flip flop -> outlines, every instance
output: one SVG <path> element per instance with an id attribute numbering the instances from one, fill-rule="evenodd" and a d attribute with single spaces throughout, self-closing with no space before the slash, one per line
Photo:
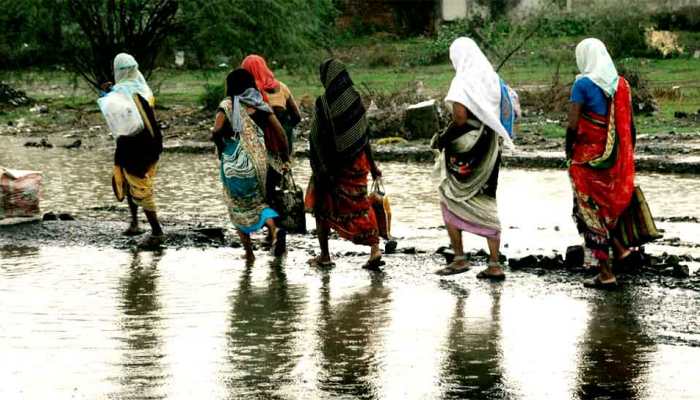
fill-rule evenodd
<path id="1" fill-rule="evenodd" d="M 481 271 L 476 275 L 477 279 L 484 279 L 494 281 L 501 281 L 505 280 L 506 276 L 502 269 L 502 267 L 500 263 L 496 261 L 489 261 L 488 268 Z M 488 269 L 492 267 L 499 267 L 502 271 L 500 273 L 494 274 L 488 273 Z"/>
<path id="2" fill-rule="evenodd" d="M 317 268 L 332 268 L 336 266 L 334 262 L 332 261 L 320 261 L 320 257 L 315 257 L 310 259 L 306 262 L 312 267 Z"/>
<path id="3" fill-rule="evenodd" d="M 277 232 L 276 239 L 273 243 L 272 248 L 273 246 L 273 255 L 276 257 L 280 257 L 285 254 L 286 250 L 286 230 L 280 228 Z"/>
<path id="4" fill-rule="evenodd" d="M 505 273 L 501 272 L 500 274 L 491 274 L 486 271 L 488 270 L 482 270 L 475 276 L 479 279 L 484 279 L 494 281 L 501 281 L 505 280 L 506 276 Z"/>
<path id="5" fill-rule="evenodd" d="M 442 276 L 452 275 L 461 273 L 469 271 L 471 268 L 468 264 L 464 266 L 460 267 L 455 265 L 454 261 L 447 266 L 443 268 L 436 271 L 435 270 L 435 274 Z"/>
<path id="6" fill-rule="evenodd" d="M 619 288 L 619 285 L 616 279 L 610 282 L 602 282 L 599 275 L 596 275 L 593 279 L 585 280 L 583 282 L 584 287 L 589 288 L 599 289 L 606 290 L 614 290 Z"/>
<path id="7" fill-rule="evenodd" d="M 381 258 L 381 256 L 379 256 L 366 262 L 362 267 L 364 269 L 373 271 L 377 271 L 381 268 L 380 267 L 385 265 L 386 264 Z"/>

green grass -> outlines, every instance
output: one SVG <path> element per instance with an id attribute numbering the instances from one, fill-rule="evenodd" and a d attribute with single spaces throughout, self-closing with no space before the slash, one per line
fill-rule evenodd
<path id="1" fill-rule="evenodd" d="M 418 81 L 422 82 L 428 93 L 440 94 L 446 92 L 454 73 L 447 59 L 436 65 L 414 66 L 411 61 L 418 57 L 429 42 L 428 38 L 401 39 L 384 35 L 346 40 L 335 56 L 344 60 L 357 86 L 373 93 L 390 94 L 409 88 L 415 88 Z M 668 59 L 632 59 L 618 60 L 619 63 L 632 64 L 640 69 L 653 87 L 666 92 L 677 86 L 673 95 L 660 99 L 661 111 L 652 117 L 638 117 L 636 122 L 641 133 L 700 131 L 698 127 L 686 121 L 675 119 L 673 115 L 675 111 L 697 112 L 700 107 L 700 60 L 691 58 Z M 542 87 L 551 83 L 558 66 L 561 82 L 571 82 L 575 78 L 576 68 L 573 53 L 576 38 L 539 38 L 530 42 L 505 65 L 499 74 L 513 86 L 524 89 Z M 57 70 L 0 71 L 0 79 L 23 91 L 41 103 L 48 103 L 53 110 L 96 107 L 97 94 L 78 77 L 68 72 Z M 223 81 L 228 70 L 222 69 L 192 71 L 160 69 L 155 71 L 148 80 L 157 95 L 159 104 L 166 106 L 198 106 L 205 84 L 217 84 Z M 309 68 L 307 72 L 277 70 L 277 76 L 291 88 L 297 99 L 313 98 L 323 92 L 315 68 Z M 549 123 L 542 117 L 535 122 L 523 121 L 522 128 L 555 138 L 564 134 L 559 123 Z M 0 114 L 0 124 L 23 117 L 33 118 L 27 107 L 17 110 L 6 110 Z M 560 119 L 565 116 L 558 116 L 551 119 Z"/>

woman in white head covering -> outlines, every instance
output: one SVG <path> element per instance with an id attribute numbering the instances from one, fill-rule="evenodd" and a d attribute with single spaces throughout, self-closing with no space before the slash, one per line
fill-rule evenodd
<path id="1" fill-rule="evenodd" d="M 162 135 L 153 108 L 155 101 L 153 93 L 138 68 L 138 64 L 132 55 L 121 53 L 115 57 L 113 65 L 115 84 L 109 87 L 109 83 L 102 86 L 109 91 L 122 93 L 133 99 L 144 123 L 144 129 L 136 134 L 128 136 L 121 136 L 117 137 L 113 173 L 113 189 L 118 200 L 127 199 L 130 208 L 131 222 L 124 235 L 136 235 L 142 233 L 139 228 L 137 215 L 139 206 L 143 209 L 152 230 L 151 236 L 142 243 L 147 246 L 159 245 L 163 237 L 163 232 L 156 213 L 156 207 L 154 193 L 154 183 L 159 157 L 162 151 Z"/>
<path id="2" fill-rule="evenodd" d="M 450 57 L 456 73 L 445 100 L 448 109 L 452 111 L 452 122 L 445 132 L 434 139 L 433 146 L 440 150 L 435 170 L 439 177 L 439 192 L 443 216 L 455 255 L 454 260 L 446 267 L 435 272 L 442 275 L 464 272 L 469 269 L 462 243 L 462 231 L 469 232 L 486 238 L 490 252 L 489 266 L 476 277 L 489 279 L 502 280 L 505 276 L 499 262 L 500 235 L 501 229 L 497 211 L 496 192 L 500 160 L 501 147 L 512 148 L 511 133 L 504 126 L 501 119 L 504 113 L 503 102 L 504 85 L 490 63 L 472 39 L 463 37 L 455 40 L 450 47 Z M 509 105 L 511 99 L 505 99 Z"/>
<path id="3" fill-rule="evenodd" d="M 634 189 L 634 126 L 632 116 L 631 91 L 628 82 L 618 75 L 616 68 L 604 44 L 599 39 L 589 38 L 579 43 L 576 48 L 576 60 L 580 72 L 572 88 L 566 143 L 566 153 L 569 160 L 569 171 L 574 193 L 574 219 L 587 247 L 598 261 L 599 275 L 584 284 L 590 287 L 605 287 L 616 286 L 617 282 L 612 272 L 609 259 L 611 245 L 618 260 L 633 261 L 638 255 L 623 247 L 617 237 L 616 229 L 618 218 L 630 203 Z"/>
<path id="4" fill-rule="evenodd" d="M 155 104 L 155 99 L 153 93 L 139 69 L 138 64 L 134 57 L 126 53 L 120 53 L 115 58 L 113 64 L 115 84 L 111 89 L 113 91 L 122 92 L 130 96 L 138 94 L 148 101 L 152 108 Z"/>

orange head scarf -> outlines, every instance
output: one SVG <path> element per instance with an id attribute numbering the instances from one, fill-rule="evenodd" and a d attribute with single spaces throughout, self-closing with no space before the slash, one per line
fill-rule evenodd
<path id="1" fill-rule="evenodd" d="M 241 67 L 250 72 L 255 79 L 256 85 L 263 96 L 265 101 L 268 102 L 269 100 L 266 92 L 279 88 L 279 83 L 275 78 L 273 72 L 268 67 L 264 59 L 260 55 L 251 54 L 244 59 L 241 65 Z"/>

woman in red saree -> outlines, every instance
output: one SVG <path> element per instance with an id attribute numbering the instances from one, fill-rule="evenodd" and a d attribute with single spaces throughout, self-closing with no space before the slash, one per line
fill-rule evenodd
<path id="1" fill-rule="evenodd" d="M 369 173 L 375 178 L 382 175 L 373 160 L 367 133 L 368 127 L 363 104 L 344 65 L 337 60 L 331 59 L 323 63 L 320 68 L 321 80 L 325 89 L 324 94 L 317 99 L 310 139 L 310 159 L 312 170 L 312 175 L 306 195 L 306 208 L 313 211 L 317 224 L 317 234 L 321 250 L 321 255 L 308 261 L 313 266 L 332 266 L 327 239 L 331 227 L 342 237 L 354 243 L 371 247 L 370 256 L 363 268 L 376 269 L 383 265 L 382 256 L 379 246 L 379 235 L 376 217 L 369 201 L 367 187 Z"/>
<path id="2" fill-rule="evenodd" d="M 615 236 L 618 218 L 630 203 L 634 189 L 634 140 L 635 135 L 632 117 L 631 91 L 628 82 L 618 74 L 605 46 L 600 40 L 590 38 L 582 41 L 576 48 L 577 64 L 581 72 L 573 86 L 571 98 L 572 105 L 569 113 L 566 146 L 567 157 L 569 161 L 569 172 L 574 194 L 574 218 L 579 232 L 583 235 L 586 247 L 590 249 L 599 266 L 599 274 L 593 279 L 583 283 L 588 287 L 609 287 L 618 285 L 610 265 L 610 246 L 614 248 L 617 260 L 630 256 L 630 250 L 622 246 Z"/>

